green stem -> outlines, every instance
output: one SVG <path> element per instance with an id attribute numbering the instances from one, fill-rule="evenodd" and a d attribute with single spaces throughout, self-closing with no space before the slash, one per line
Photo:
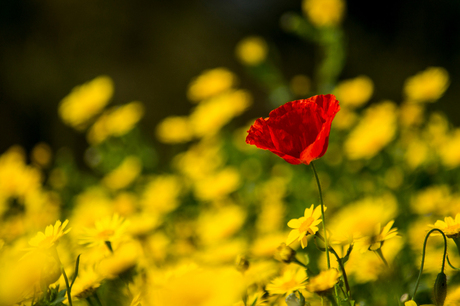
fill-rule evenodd
<path id="1" fill-rule="evenodd" d="M 412 299 L 415 297 L 419 284 L 423 270 L 425 257 L 427 240 L 431 233 L 435 231 L 437 231 L 441 233 L 443 237 L 444 241 L 444 251 L 442 265 L 441 270 L 441 274 L 444 270 L 445 263 L 447 251 L 447 240 L 445 235 L 440 229 L 434 228 L 428 232 L 425 238 L 422 253 L 422 258 L 420 271 L 417 280 Z"/>
<path id="2" fill-rule="evenodd" d="M 374 251 L 383 262 L 387 268 L 389 267 L 388 263 L 384 257 L 382 252 L 380 247 L 379 249 L 378 249 Z"/>
<path id="3" fill-rule="evenodd" d="M 343 277 L 346 288 L 346 293 L 345 295 L 348 299 L 351 295 L 351 292 L 347 276 L 342 260 L 338 255 L 336 251 L 331 247 L 330 248 L 331 252 L 335 255 L 338 263 L 342 271 L 342 277 Z"/>
<path id="4" fill-rule="evenodd" d="M 63 274 L 66 286 L 66 290 L 69 303 L 70 306 L 72 306 L 71 292 L 71 288 L 69 284 L 68 278 L 65 271 L 63 266 L 61 266 L 62 274 Z"/>
<path id="5" fill-rule="evenodd" d="M 319 193 L 321 209 L 322 220 L 323 226 L 323 230 L 325 245 L 326 252 L 327 266 L 329 270 L 331 268 L 330 264 L 329 247 L 327 234 L 325 220 L 324 207 L 322 193 L 321 185 L 319 179 L 315 166 L 313 162 L 309 163 L 311 164 L 316 180 L 317 185 Z"/>

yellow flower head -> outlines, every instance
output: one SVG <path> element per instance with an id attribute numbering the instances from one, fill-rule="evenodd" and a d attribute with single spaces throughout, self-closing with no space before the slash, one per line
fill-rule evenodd
<path id="1" fill-rule="evenodd" d="M 375 251 L 382 247 L 385 241 L 395 237 L 398 235 L 397 228 L 392 228 L 395 220 L 391 220 L 382 230 L 380 222 L 377 224 L 375 234 L 370 236 L 366 236 L 358 240 L 356 244 L 361 246 L 361 250 L 364 251 L 368 250 Z"/>
<path id="2" fill-rule="evenodd" d="M 303 0 L 302 4 L 302 8 L 304 13 L 308 18 L 313 25 L 317 27 L 331 27 L 339 25 L 342 21 L 345 9 L 345 1 L 341 0 Z"/>
<path id="3" fill-rule="evenodd" d="M 44 250 L 48 249 L 56 244 L 61 237 L 66 234 L 70 231 L 70 229 L 64 230 L 67 225 L 69 221 L 65 220 L 62 224 L 59 219 L 54 225 L 50 225 L 45 228 L 45 232 L 38 232 L 35 237 L 29 240 L 29 245 L 35 248 Z"/>
<path id="4" fill-rule="evenodd" d="M 319 275 L 310 278 L 308 282 L 305 286 L 308 291 L 313 293 L 322 294 L 326 293 L 329 290 L 333 288 L 338 281 L 340 274 L 336 269 L 328 269 L 330 270 L 322 271 Z"/>
<path id="5" fill-rule="evenodd" d="M 172 175 L 158 175 L 151 179 L 148 183 L 141 197 L 141 204 L 147 211 L 158 214 L 165 214 L 175 209 L 180 204 L 178 198 L 182 191 L 182 183 L 178 176 Z"/>
<path id="6" fill-rule="evenodd" d="M 370 159 L 381 151 L 394 137 L 396 132 L 397 114 L 397 109 L 395 104 L 391 102 L 384 102 L 370 107 L 365 111 L 364 116 L 356 127 L 351 132 L 345 142 L 344 146 L 345 152 L 350 159 L 362 159 L 360 158 Z"/>
<path id="7" fill-rule="evenodd" d="M 84 228 L 82 235 L 81 233 L 79 244 L 85 245 L 91 247 L 103 245 L 109 242 L 114 242 L 120 240 L 125 232 L 125 230 L 129 223 L 127 222 L 117 214 L 113 214 L 115 215 L 100 219 L 96 221 L 93 228 Z"/>
<path id="8" fill-rule="evenodd" d="M 159 123 L 156 129 L 156 133 L 157 137 L 161 142 L 170 144 L 187 142 L 193 139 L 193 129 L 192 131 L 189 118 L 184 116 L 172 116 L 164 119 Z"/>
<path id="9" fill-rule="evenodd" d="M 452 217 L 445 217 L 444 221 L 440 220 L 437 220 L 434 225 L 430 225 L 432 226 L 430 227 L 437 228 L 443 231 L 446 236 L 450 238 L 459 238 L 460 236 L 460 213 L 457 213 L 454 220 Z"/>
<path id="10" fill-rule="evenodd" d="M 104 177 L 102 181 L 104 185 L 113 190 L 121 189 L 128 186 L 137 178 L 140 173 L 142 169 L 142 164 L 139 158 L 135 156 L 127 156 L 118 167 L 109 173 Z"/>
<path id="11" fill-rule="evenodd" d="M 250 66 L 254 66 L 259 64 L 265 60 L 268 50 L 267 44 L 263 38 L 255 36 L 251 36 L 244 39 L 239 42 L 236 47 L 236 56 L 242 63 Z"/>
<path id="12" fill-rule="evenodd" d="M 188 89 L 187 96 L 190 101 L 195 102 L 210 98 L 227 90 L 233 87 L 237 81 L 236 76 L 232 72 L 225 68 L 216 68 L 214 69 L 205 71 L 200 75 L 191 81 Z"/>
<path id="13" fill-rule="evenodd" d="M 129 132 L 138 122 L 143 117 L 144 111 L 144 106 L 139 102 L 130 102 L 128 104 L 110 109 L 103 113 L 94 124 L 89 131 L 87 137 L 89 143 L 95 145 L 100 143 L 110 136 L 121 136 Z"/>
<path id="14" fill-rule="evenodd" d="M 361 106 L 367 102 L 371 98 L 373 91 L 374 86 L 372 81 L 369 77 L 365 76 L 358 76 L 358 77 L 340 82 L 334 92 L 340 102 L 341 106 L 353 108 Z"/>
<path id="15" fill-rule="evenodd" d="M 64 123 L 78 130 L 83 130 L 87 125 L 89 120 L 101 111 L 107 104 L 112 96 L 114 90 L 113 85 L 113 81 L 107 76 L 100 76 L 89 82 L 74 88 L 71 93 L 64 98 L 60 103 L 58 111 Z"/>
<path id="16" fill-rule="evenodd" d="M 318 230 L 318 225 L 323 221 L 320 219 L 321 215 L 321 207 L 317 206 L 315 209 L 313 203 L 310 208 L 306 208 L 304 213 L 304 217 L 297 219 L 292 219 L 288 222 L 288 226 L 292 229 L 287 239 L 286 245 L 291 245 L 295 240 L 300 241 L 302 248 L 305 248 L 307 245 L 307 237 L 310 235 L 314 235 Z"/>
<path id="17" fill-rule="evenodd" d="M 274 279 L 266 286 L 266 290 L 268 291 L 270 295 L 284 295 L 284 294 L 288 295 L 293 292 L 297 290 L 301 290 L 305 288 L 305 282 L 307 278 L 307 275 L 304 269 L 298 266 L 294 265 L 288 268 L 282 275 Z"/>
<path id="18" fill-rule="evenodd" d="M 440 98 L 444 93 L 449 85 L 449 75 L 447 71 L 443 68 L 439 67 L 430 67 L 425 70 L 407 79 L 404 85 L 404 92 L 407 98 L 411 102 L 416 102 L 420 103 L 427 102 L 434 102 Z"/>
<path id="19" fill-rule="evenodd" d="M 208 100 L 201 102 L 190 115 L 190 121 L 192 129 L 197 137 L 212 136 L 216 134 L 221 128 L 231 120 L 245 111 L 252 103 L 252 98 L 248 91 L 242 90 L 234 90 L 223 93 Z"/>

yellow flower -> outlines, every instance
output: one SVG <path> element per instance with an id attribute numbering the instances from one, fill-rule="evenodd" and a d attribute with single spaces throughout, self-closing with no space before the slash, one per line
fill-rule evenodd
<path id="1" fill-rule="evenodd" d="M 395 104 L 387 101 L 372 106 L 365 110 L 364 116 L 356 127 L 351 132 L 345 142 L 344 146 L 345 152 L 350 159 L 370 159 L 381 151 L 387 144 L 393 140 L 396 132 L 397 109 Z"/>
<path id="2" fill-rule="evenodd" d="M 29 245 L 35 248 L 45 250 L 50 248 L 55 245 L 62 236 L 68 233 L 71 229 L 63 230 L 67 225 L 69 221 L 65 220 L 62 224 L 59 219 L 54 225 L 50 225 L 45 228 L 45 232 L 38 232 L 35 237 L 29 240 Z"/>
<path id="3" fill-rule="evenodd" d="M 248 91 L 242 90 L 234 90 L 223 93 L 208 100 L 201 102 L 193 111 L 190 116 L 190 122 L 194 133 L 197 137 L 212 136 L 216 134 L 223 126 L 236 116 L 240 115 L 252 102 L 252 98 Z"/>
<path id="4" fill-rule="evenodd" d="M 182 188 L 182 184 L 178 176 L 172 175 L 158 175 L 151 179 L 146 186 L 141 198 L 141 204 L 144 208 L 147 211 L 158 214 L 165 214 L 175 209 L 179 204 L 178 198 L 181 193 Z"/>
<path id="5" fill-rule="evenodd" d="M 319 27 L 331 27 L 336 26 L 340 24 L 343 18 L 345 7 L 345 2 L 342 0 L 303 0 L 302 4 L 302 8 L 304 13 L 309 19 L 314 26 Z"/>
<path id="6" fill-rule="evenodd" d="M 315 209 L 313 203 L 310 208 L 306 208 L 304 213 L 304 217 L 297 219 L 292 219 L 288 222 L 288 226 L 293 229 L 288 236 L 286 244 L 289 245 L 296 241 L 300 241 L 302 248 L 305 248 L 307 245 L 307 237 L 310 235 L 314 235 L 318 230 L 317 225 L 323 221 L 320 219 L 321 215 L 321 208 L 319 205 Z M 326 210 L 326 206 L 324 209 Z"/>
<path id="7" fill-rule="evenodd" d="M 140 174 L 142 167 L 141 161 L 138 157 L 134 156 L 127 156 L 118 167 L 109 173 L 102 179 L 102 183 L 109 188 L 115 190 L 124 188 L 130 185 L 136 178 Z"/>
<path id="8" fill-rule="evenodd" d="M 94 227 L 90 228 L 84 228 L 80 236 L 79 244 L 85 245 L 88 247 L 93 247 L 103 245 L 108 242 L 112 243 L 121 240 L 125 232 L 126 227 L 128 226 L 128 222 L 127 222 L 117 214 L 114 214 L 113 216 L 100 219 L 95 222 Z"/>
<path id="9" fill-rule="evenodd" d="M 340 82 L 334 91 L 334 93 L 337 97 L 340 102 L 341 106 L 353 108 L 361 106 L 367 102 L 371 98 L 373 91 L 374 86 L 372 81 L 369 77 L 365 76 L 358 76 L 358 77 Z"/>
<path id="10" fill-rule="evenodd" d="M 197 231 L 198 235 L 200 238 L 201 242 L 207 245 L 211 244 L 220 243 L 225 239 L 230 237 L 239 230 L 244 223 L 246 218 L 246 211 L 237 205 L 230 205 L 218 209 L 202 212 L 198 220 Z"/>
<path id="11" fill-rule="evenodd" d="M 185 269 L 180 266 L 165 275 L 158 273 L 150 276 L 154 283 L 148 286 L 150 288 L 146 294 L 149 301 L 148 305 L 177 306 L 204 306 L 231 305 L 237 302 L 241 298 L 244 288 L 243 276 L 233 267 L 210 268 L 204 267 L 189 267 Z"/>
<path id="12" fill-rule="evenodd" d="M 408 300 L 410 301 L 406 301 L 404 304 L 404 306 L 417 306 L 416 302 L 412 300 Z"/>
<path id="13" fill-rule="evenodd" d="M 322 294 L 333 288 L 338 281 L 340 274 L 336 269 L 328 269 L 330 270 L 321 271 L 319 275 L 312 277 L 310 277 L 308 283 L 304 286 L 308 291 L 313 293 Z"/>
<path id="14" fill-rule="evenodd" d="M 31 157 L 33 164 L 37 165 L 41 167 L 45 167 L 49 165 L 51 161 L 52 153 L 51 149 L 49 145 L 43 142 L 41 142 L 34 146 L 34 147 L 31 153 Z"/>
<path id="15" fill-rule="evenodd" d="M 446 236 L 450 238 L 459 238 L 460 236 L 460 213 L 457 213 L 454 220 L 452 217 L 445 217 L 444 221 L 438 220 L 430 227 L 437 228 L 443 231 Z"/>
<path id="16" fill-rule="evenodd" d="M 236 49 L 236 55 L 239 60 L 244 64 L 251 66 L 255 66 L 259 64 L 265 60 L 268 50 L 267 44 L 263 38 L 255 36 L 251 36 L 242 40 L 237 44 Z"/>
<path id="17" fill-rule="evenodd" d="M 214 174 L 212 174 L 205 178 L 199 180 L 195 182 L 195 194 L 198 199 L 204 201 L 210 201 L 219 200 L 225 198 L 229 194 L 234 191 L 238 188 L 240 183 L 240 179 L 239 172 L 234 168 L 229 166 Z"/>
<path id="18" fill-rule="evenodd" d="M 444 93 L 449 85 L 449 75 L 447 71 L 443 68 L 439 67 L 428 67 L 427 69 L 407 79 L 404 85 L 404 92 L 409 102 L 416 102 L 420 103 L 427 102 L 434 102 L 440 98 Z"/>
<path id="19" fill-rule="evenodd" d="M 89 144 L 96 145 L 102 142 L 110 136 L 121 136 L 129 132 L 137 123 L 142 117 L 144 113 L 144 106 L 139 102 L 131 102 L 125 105 L 113 108 L 104 112 L 93 125 L 89 131 L 87 137 Z"/>
<path id="20" fill-rule="evenodd" d="M 451 132 L 447 137 L 446 141 L 441 144 L 438 148 L 439 152 L 438 152 L 442 162 L 447 168 L 451 169 L 460 166 L 460 129 L 457 128 Z"/>
<path id="21" fill-rule="evenodd" d="M 291 90 L 294 94 L 295 95 L 300 97 L 308 95 L 311 89 L 311 80 L 308 76 L 304 75 L 295 75 L 290 81 L 290 88 Z"/>
<path id="22" fill-rule="evenodd" d="M 237 81 L 236 76 L 232 72 L 225 68 L 214 68 L 216 69 L 207 70 L 197 77 L 192 80 L 190 84 L 187 92 L 187 96 L 189 100 L 193 102 L 197 102 L 212 97 L 221 93 L 233 87 Z"/>
<path id="23" fill-rule="evenodd" d="M 288 267 L 281 276 L 277 277 L 267 284 L 266 289 L 270 295 L 284 295 L 284 294 L 288 295 L 293 292 L 297 290 L 303 290 L 305 287 L 305 282 L 307 278 L 307 273 L 306 275 L 305 269 L 295 265 Z"/>
<path id="24" fill-rule="evenodd" d="M 381 223 L 377 223 L 375 234 L 361 238 L 356 242 L 358 246 L 361 246 L 361 250 L 364 251 L 368 250 L 373 251 L 380 249 L 383 245 L 385 241 L 395 237 L 398 235 L 397 228 L 392 228 L 395 220 L 391 220 L 382 230 L 381 227 Z"/>
<path id="25" fill-rule="evenodd" d="M 170 144 L 187 142 L 193 139 L 193 131 L 191 127 L 190 121 L 188 117 L 180 116 L 172 116 L 164 119 L 159 123 L 156 129 L 156 133 L 157 137 L 161 142 Z"/>
<path id="26" fill-rule="evenodd" d="M 79 86 L 75 87 L 60 103 L 58 111 L 64 123 L 78 130 L 83 130 L 87 125 L 89 120 L 101 111 L 107 104 L 113 93 L 113 81 L 107 76 L 99 76 L 91 81 Z"/>

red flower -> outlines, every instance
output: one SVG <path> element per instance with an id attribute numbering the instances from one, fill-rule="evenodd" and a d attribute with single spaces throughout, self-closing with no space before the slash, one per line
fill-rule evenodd
<path id="1" fill-rule="evenodd" d="M 340 109 L 339 104 L 334 95 L 329 94 L 327 95 L 319 95 L 306 99 L 289 102 L 270 112 L 269 117 L 264 119 L 259 117 L 250 128 L 246 140 L 248 144 L 255 145 L 259 148 L 269 150 L 293 165 L 303 163 L 308 165 L 312 161 L 324 155 L 327 149 L 331 124 L 334 117 Z"/>

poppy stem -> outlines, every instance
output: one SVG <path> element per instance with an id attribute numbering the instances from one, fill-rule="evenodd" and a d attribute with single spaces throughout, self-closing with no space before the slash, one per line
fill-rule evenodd
<path id="1" fill-rule="evenodd" d="M 309 163 L 312 167 L 315 176 L 319 194 L 321 209 L 322 220 L 323 224 L 323 229 L 324 239 L 326 252 L 327 266 L 329 270 L 331 268 L 330 264 L 329 247 L 327 234 L 325 220 L 324 207 L 322 193 L 321 185 L 319 179 L 315 166 L 313 162 Z"/>

